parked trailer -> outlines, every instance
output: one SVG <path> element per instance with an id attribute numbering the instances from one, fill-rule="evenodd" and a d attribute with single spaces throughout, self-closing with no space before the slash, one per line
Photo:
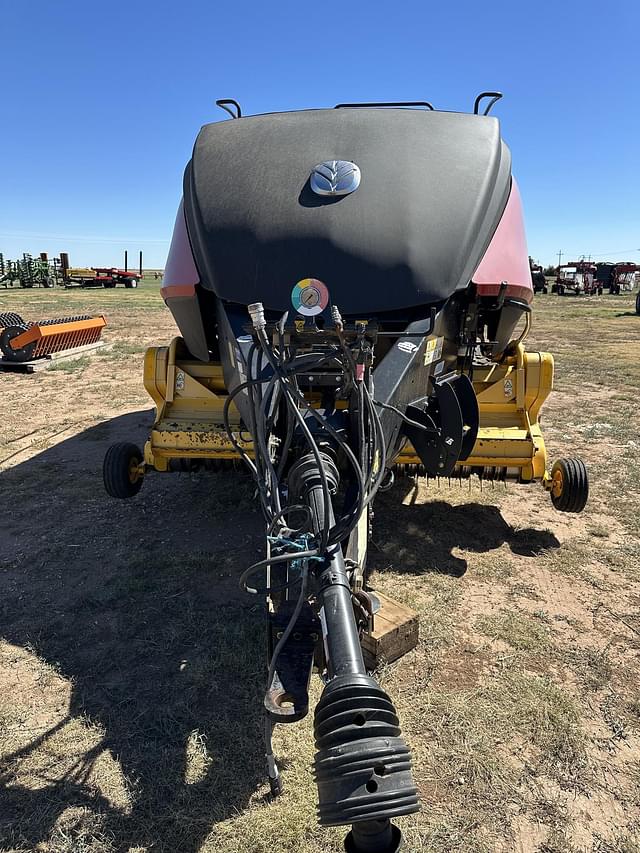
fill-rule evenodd
<path id="1" fill-rule="evenodd" d="M 131 271 L 127 269 L 127 255 L 125 251 L 125 269 L 109 267 L 105 268 L 92 267 L 88 268 L 71 268 L 69 262 L 69 257 L 67 253 L 61 253 L 60 260 L 63 281 L 65 287 L 81 287 L 85 288 L 96 287 L 113 288 L 122 283 L 127 288 L 136 288 L 142 277 L 143 270 L 142 265 L 142 253 L 140 253 L 139 271 Z"/>
<path id="2" fill-rule="evenodd" d="M 90 288 L 95 287 L 113 288 L 122 283 L 126 288 L 137 288 L 141 276 L 138 272 L 134 272 L 113 268 L 67 268 L 64 280 L 65 288 L 78 287 Z"/>

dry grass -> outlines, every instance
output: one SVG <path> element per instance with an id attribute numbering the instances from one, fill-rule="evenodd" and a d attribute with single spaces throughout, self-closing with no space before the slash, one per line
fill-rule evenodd
<path id="1" fill-rule="evenodd" d="M 0 377 L 4 407 L 0 455 L 0 757 L 0 850 L 51 853 L 286 853 L 326 853 L 339 849 L 343 832 L 316 826 L 312 719 L 278 731 L 275 746 L 284 766 L 285 794 L 271 803 L 263 777 L 260 708 L 264 675 L 263 620 L 259 607 L 236 592 L 236 575 L 259 554 L 261 535 L 250 484 L 242 475 L 152 477 L 137 498 L 126 504 L 110 501 L 102 492 L 100 467 L 105 448 L 116 439 L 144 440 L 151 406 L 140 381 L 144 346 L 167 342 L 176 332 L 152 282 L 135 291 L 0 292 L 0 308 L 20 311 L 28 319 L 89 311 L 108 314 L 105 338 L 114 348 L 59 371 Z M 541 490 L 517 486 L 447 489 L 404 481 L 377 502 L 372 555 L 374 586 L 421 612 L 419 648 L 378 674 L 398 705 L 424 807 L 419 815 L 400 821 L 411 849 L 435 853 L 634 853 L 640 849 L 640 514 L 637 407 L 640 384 L 640 324 L 629 297 L 581 299 L 537 297 L 532 343 L 557 355 L 556 393 L 545 408 L 543 427 L 551 457 L 581 454 L 590 465 L 592 496 L 584 517 L 557 515 Z"/>
<path id="2" fill-rule="evenodd" d="M 534 652 L 539 655 L 545 653 L 549 647 L 550 637 L 550 632 L 544 624 L 539 624 L 542 620 L 538 616 L 538 623 L 534 620 L 514 611 L 499 610 L 495 614 L 482 616 L 477 621 L 476 626 L 479 631 L 493 638 L 502 640 L 518 651 L 527 652 Z"/>

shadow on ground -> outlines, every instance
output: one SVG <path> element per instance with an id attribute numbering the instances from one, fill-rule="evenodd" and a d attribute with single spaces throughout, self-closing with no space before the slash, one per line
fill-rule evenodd
<path id="1" fill-rule="evenodd" d="M 453 504 L 441 500 L 424 503 L 403 503 L 403 499 L 416 489 L 411 480 L 399 481 L 392 490 L 381 495 L 376 502 L 373 541 L 379 553 L 372 555 L 378 569 L 384 570 L 384 556 L 389 560 L 389 565 L 397 571 L 415 573 L 436 572 L 460 578 L 467 571 L 467 560 L 453 554 L 454 548 L 475 553 L 483 553 L 496 550 L 506 543 L 515 555 L 533 557 L 548 549 L 560 547 L 560 541 L 549 531 L 532 528 L 515 528 L 507 523 L 497 506 L 476 502 Z"/>
<path id="2" fill-rule="evenodd" d="M 101 743 L 86 754 L 72 772 L 43 786 L 41 778 L 33 788 L 11 782 L 12 756 L 5 756 L 0 767 L 0 846 L 34 845 L 47 839 L 59 815 L 69 806 L 87 806 L 104 817 L 103 833 L 117 850 L 138 846 L 168 851 L 197 851 L 214 823 L 243 808 L 263 780 L 261 694 L 264 678 L 263 622 L 255 601 L 237 591 L 237 573 L 255 559 L 261 544 L 260 525 L 248 480 L 233 473 L 211 477 L 183 474 L 152 478 L 131 502 L 114 501 L 103 493 L 100 468 L 105 449 L 113 441 L 133 438 L 141 445 L 150 415 L 141 411 L 89 429 L 0 474 L 0 619 L 3 637 L 13 644 L 31 649 L 72 683 L 69 717 L 85 717 L 105 733 Z M 132 809 L 116 808 L 103 798 L 90 780 L 92 765 L 106 748 L 119 762 L 132 794 Z M 195 731 L 209 753 L 208 767 L 189 785 L 186 763 L 187 743 Z M 40 735 L 14 758 L 25 759 L 54 736 L 62 724 Z"/>
<path id="3" fill-rule="evenodd" d="M 110 442 L 127 439 L 143 443 L 151 418 L 150 412 L 136 412 L 89 429 L 0 474 L 0 614 L 3 637 L 12 644 L 32 650 L 72 683 L 68 717 L 57 717 L 28 744 L 3 757 L 0 767 L 0 846 L 30 848 L 48 840 L 61 814 L 71 806 L 86 808 L 99 817 L 106 850 L 147 849 L 196 853 L 217 822 L 245 808 L 264 780 L 261 707 L 264 676 L 264 639 L 261 608 L 236 590 L 239 572 L 261 555 L 261 518 L 254 505 L 250 480 L 239 473 L 150 477 L 137 497 L 127 502 L 114 501 L 103 494 L 101 461 Z M 376 537 L 403 570 L 418 573 L 431 570 L 461 576 L 467 562 L 452 555 L 453 547 L 486 552 L 507 541 L 514 552 L 530 554 L 559 543 L 547 532 L 511 529 L 495 507 L 472 503 L 457 507 L 441 501 L 419 506 L 403 506 L 397 491 L 381 497 L 376 509 Z M 104 734 L 67 772 L 29 783 L 13 774 L 17 763 L 48 744 L 71 718 L 84 718 Z M 98 791 L 91 769 L 106 749 L 120 765 L 130 796 L 130 804 L 115 804 Z M 188 743 L 205 744 L 207 757 L 195 778 L 189 777 Z"/>

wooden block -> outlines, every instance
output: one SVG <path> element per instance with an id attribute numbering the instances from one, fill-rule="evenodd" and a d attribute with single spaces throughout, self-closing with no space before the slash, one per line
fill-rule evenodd
<path id="1" fill-rule="evenodd" d="M 384 662 L 393 662 L 417 646 L 418 641 L 419 619 L 417 612 L 406 606 L 394 601 L 381 593 L 375 592 L 381 604 L 380 610 L 375 614 L 373 632 L 362 636 L 362 646 L 365 664 L 370 671 Z"/>
<path id="2" fill-rule="evenodd" d="M 15 362 L 0 358 L 0 370 L 10 372 L 33 373 L 51 368 L 54 364 L 74 359 L 99 349 L 105 348 L 110 349 L 112 345 L 108 345 L 103 341 L 98 341 L 93 343 L 70 349 L 61 351 L 47 355 L 41 358 L 25 362 Z"/>

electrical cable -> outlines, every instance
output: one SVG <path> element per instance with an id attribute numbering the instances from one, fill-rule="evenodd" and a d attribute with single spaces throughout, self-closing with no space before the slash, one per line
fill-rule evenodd
<path id="1" fill-rule="evenodd" d="M 252 588 L 247 585 L 248 578 L 261 568 L 277 564 L 289 562 L 300 559 L 303 560 L 315 558 L 323 559 L 319 553 L 318 548 L 302 551 L 303 552 L 295 551 L 266 558 L 253 564 L 242 573 L 239 580 L 240 587 L 243 591 L 253 595 L 265 595 L 271 592 L 279 591 L 289 588 L 299 582 L 299 577 L 283 586 L 276 589 L 268 587 L 262 588 Z"/>
<path id="2" fill-rule="evenodd" d="M 387 457 L 386 444 L 382 424 L 379 415 L 375 409 L 375 405 L 368 388 L 364 387 L 364 393 L 373 423 L 374 427 L 378 434 L 378 441 L 374 443 L 374 449 L 373 460 L 375 461 L 375 453 L 380 452 L 380 460 L 378 468 L 378 473 L 373 485 L 371 486 L 367 500 L 367 505 L 371 503 L 386 476 L 386 461 Z"/>
<path id="3" fill-rule="evenodd" d="M 393 405 L 374 400 L 373 404 L 381 408 L 389 410 L 393 412 L 400 417 L 403 421 L 412 426 L 423 431 L 432 432 L 433 429 L 418 422 L 413 420 L 400 411 L 398 408 Z"/>

